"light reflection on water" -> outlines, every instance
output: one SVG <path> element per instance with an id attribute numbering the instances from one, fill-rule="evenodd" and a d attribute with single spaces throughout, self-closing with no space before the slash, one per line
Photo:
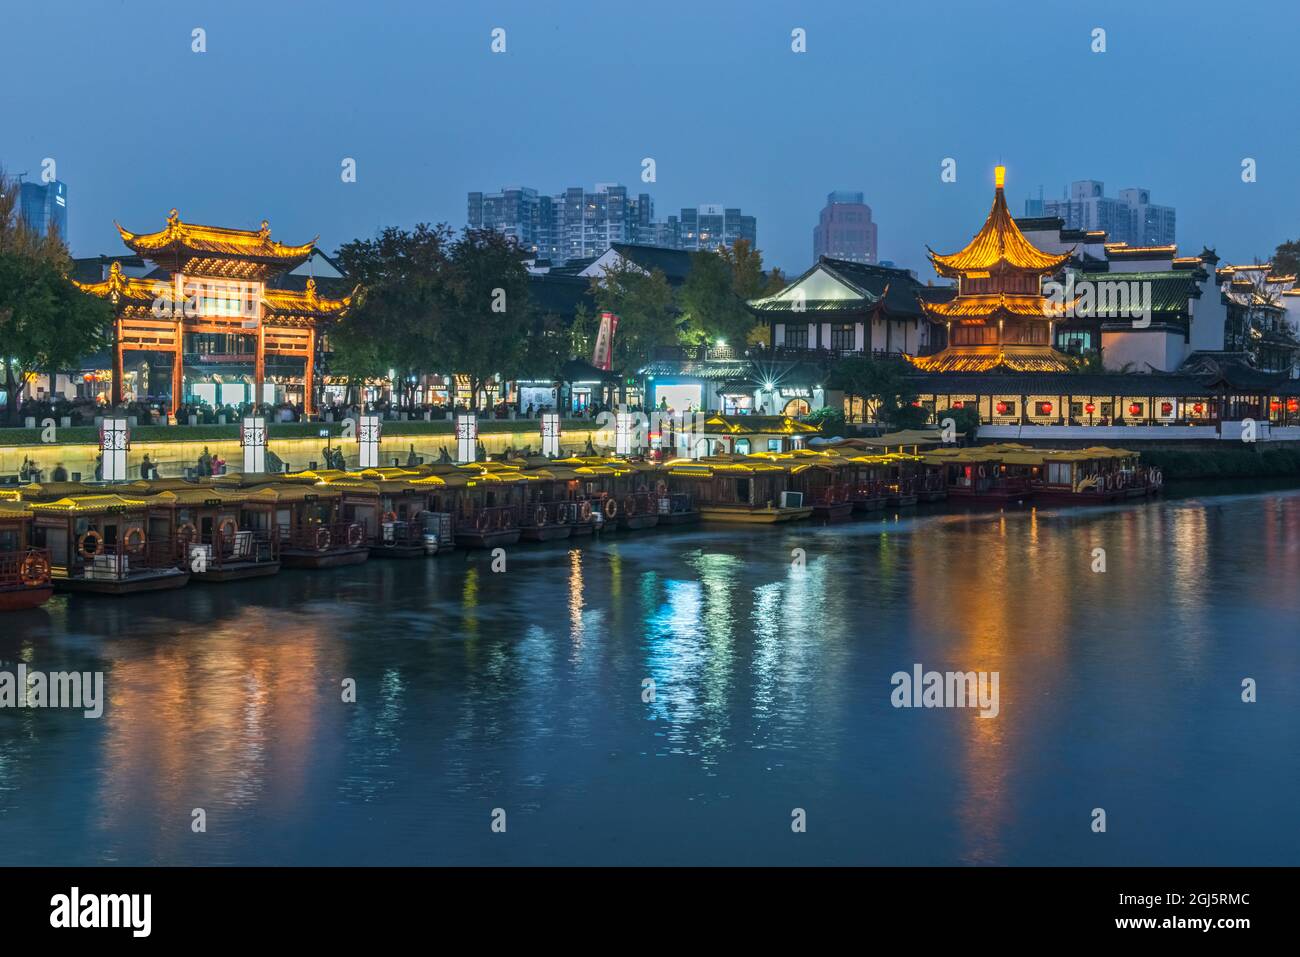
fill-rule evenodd
<path id="1" fill-rule="evenodd" d="M 109 701 L 99 722 L 64 712 L 0 711 L 0 836 L 8 863 L 1228 863 L 1298 863 L 1300 828 L 1290 807 L 1299 782 L 1300 494 L 1284 492 L 1077 510 L 893 514 L 830 528 L 679 529 L 508 550 L 508 570 L 494 573 L 489 554 L 454 553 L 430 561 L 390 562 L 121 600 L 58 598 L 43 611 L 7 618 L 0 659 L 46 670 L 104 670 Z M 889 707 L 890 675 L 917 662 L 927 669 L 999 671 L 1000 715 Z M 1260 703 L 1240 704 L 1240 680 L 1259 680 Z M 1106 807 L 1110 833 L 1092 835 L 1089 813 Z M 792 808 L 808 810 L 808 834 L 790 834 Z M 507 810 L 507 835 L 490 834 L 490 812 Z M 193 809 L 207 812 L 207 833 L 190 830 Z M 1095 548 L 1105 548 L 1106 573 L 1092 572 Z M 356 681 L 356 703 L 343 701 L 345 680 Z M 644 678 L 655 681 L 654 701 L 642 701 Z"/>

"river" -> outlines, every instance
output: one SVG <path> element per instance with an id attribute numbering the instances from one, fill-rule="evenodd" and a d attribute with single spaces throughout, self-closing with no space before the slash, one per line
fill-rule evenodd
<path id="1" fill-rule="evenodd" d="M 504 572 L 483 552 L 366 565 L 121 599 L 59 595 L 43 609 L 0 620 L 0 661 L 33 669 L 103 671 L 108 702 L 99 720 L 66 710 L 0 710 L 0 859 L 6 864 L 1300 864 L 1300 491 L 1202 496 L 1194 489 L 1159 501 L 1095 509 L 923 510 L 826 526 L 676 528 L 506 550 Z M 997 717 L 969 708 L 894 708 L 893 674 L 934 670 L 998 672 Z M 1257 702 L 1241 701 L 1246 678 L 1257 682 Z M 1105 810 L 1106 831 L 1094 832 L 1095 808 Z"/>

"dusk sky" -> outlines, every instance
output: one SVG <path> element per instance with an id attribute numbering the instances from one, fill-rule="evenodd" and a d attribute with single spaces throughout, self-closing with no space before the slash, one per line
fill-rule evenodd
<path id="1" fill-rule="evenodd" d="M 4 55 L 0 62 L 0 166 L 35 179 L 48 156 L 67 185 L 73 255 L 124 253 L 112 221 L 141 232 L 160 228 L 173 205 L 189 221 L 250 228 L 269 218 L 275 238 L 298 243 L 319 233 L 324 250 L 383 226 L 429 221 L 464 226 L 467 192 L 524 184 L 552 194 L 568 186 L 615 182 L 652 193 L 658 219 L 704 202 L 738 206 L 757 217 L 759 245 L 769 263 L 797 273 L 812 262 L 812 228 L 829 190 L 863 190 L 879 227 L 879 256 L 930 274 L 924 246 L 950 251 L 966 243 L 988 210 L 994 164 L 1005 161 L 1013 212 L 1041 187 L 1051 199 L 1075 179 L 1101 179 L 1109 196 L 1128 186 L 1148 187 L 1154 202 L 1177 207 L 1177 240 L 1186 254 L 1209 244 L 1228 262 L 1269 257 L 1278 242 L 1300 235 L 1300 11 L 1294 3 L 1264 0 L 1239 11 L 1210 2 L 816 2 L 467 3 L 251 2 L 45 2 L 6 5 Z M 1242 183 L 1241 163 L 1248 156 L 1258 163 L 1258 182 Z M 944 157 L 957 159 L 957 183 L 939 181 Z M 656 159 L 657 183 L 641 184 L 642 158 Z M 506 29 L 507 53 L 490 52 L 491 30 Z M 207 30 L 207 53 L 190 52 L 193 28 Z M 807 53 L 791 52 L 791 30 L 807 30 Z M 344 157 L 356 158 L 357 183 L 340 181 Z M 1106 53 L 1090 51 L 1096 27 L 1106 29 Z"/>

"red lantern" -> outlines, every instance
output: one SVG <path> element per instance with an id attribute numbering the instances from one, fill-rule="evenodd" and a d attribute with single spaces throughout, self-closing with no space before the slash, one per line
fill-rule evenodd
<path id="1" fill-rule="evenodd" d="M 996 411 L 1000 414 L 1006 414 L 1008 410 L 1008 405 L 1005 401 L 1001 401 L 996 404 Z"/>
<path id="2" fill-rule="evenodd" d="M 1139 415 L 1141 412 L 1141 406 L 1137 403 L 1132 403 L 1129 407 L 1129 411 L 1130 415 L 1135 416 Z"/>
<path id="3" fill-rule="evenodd" d="M 1168 416 L 1172 414 L 1173 408 L 1172 404 L 1168 402 L 1161 402 L 1161 416 Z"/>
<path id="4" fill-rule="evenodd" d="M 1300 411 L 1300 399 L 1291 398 L 1287 400 L 1287 408 L 1288 412 L 1293 412 Z"/>
<path id="5" fill-rule="evenodd" d="M 952 403 L 952 408 L 959 409 L 964 408 L 964 402 L 959 400 Z"/>
<path id="6" fill-rule="evenodd" d="M 1194 403 L 1193 408 L 1194 412 L 1199 415 L 1204 411 L 1204 407 L 1203 403 Z"/>
<path id="7" fill-rule="evenodd" d="M 1053 403 L 1049 402 L 1042 403 L 1043 414 L 1048 415 L 1052 414 L 1053 407 Z"/>
<path id="8" fill-rule="evenodd" d="M 1084 407 L 1086 413 L 1091 414 L 1095 412 L 1096 406 L 1091 402 L 1087 402 Z"/>
<path id="9" fill-rule="evenodd" d="M 87 383 L 94 382 L 94 375 L 91 373 L 87 373 L 83 375 L 83 380 Z"/>
<path id="10" fill-rule="evenodd" d="M 1281 402 L 1277 399 L 1273 399 L 1270 403 L 1270 409 L 1275 412 L 1280 410 L 1281 406 Z"/>

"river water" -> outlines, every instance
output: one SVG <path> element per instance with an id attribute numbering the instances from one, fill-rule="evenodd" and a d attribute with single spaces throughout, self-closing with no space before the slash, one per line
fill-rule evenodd
<path id="1" fill-rule="evenodd" d="M 1198 496 L 1099 509 L 922 510 L 830 526 L 696 527 L 508 549 L 500 572 L 486 553 L 455 553 L 424 561 L 392 561 L 123 599 L 57 596 L 45 609 L 0 619 L 0 660 L 34 669 L 103 671 L 107 701 L 100 720 L 61 710 L 0 710 L 0 861 L 6 864 L 480 864 L 1300 864 L 1300 491 Z M 970 708 L 893 708 L 892 674 L 927 670 L 998 672 L 998 716 Z M 1257 702 L 1241 701 L 1245 678 L 1257 682 Z M 1105 810 L 1106 832 L 1093 832 L 1095 808 Z"/>

